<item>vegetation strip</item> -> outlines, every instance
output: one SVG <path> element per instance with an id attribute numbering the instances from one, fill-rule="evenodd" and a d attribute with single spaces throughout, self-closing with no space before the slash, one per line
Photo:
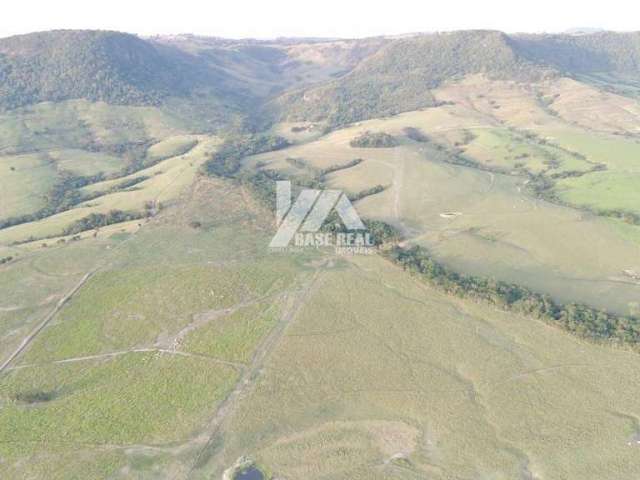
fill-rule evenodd
<path id="1" fill-rule="evenodd" d="M 611 342 L 615 344 L 636 347 L 640 342 L 640 317 L 618 315 L 577 303 L 559 304 L 549 296 L 533 292 L 526 288 L 515 284 L 480 277 L 463 275 L 453 271 L 434 260 L 425 248 L 418 246 L 403 248 L 397 245 L 383 253 L 386 257 L 403 268 L 444 292 L 463 298 L 485 301 L 514 313 L 529 315 L 561 328 L 580 337 L 600 342 Z"/>

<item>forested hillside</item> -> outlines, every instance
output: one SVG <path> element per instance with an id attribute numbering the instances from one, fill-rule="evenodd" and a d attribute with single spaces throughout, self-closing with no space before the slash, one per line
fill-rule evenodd
<path id="1" fill-rule="evenodd" d="M 57 101 L 80 98 L 123 105 L 159 105 L 170 97 L 217 99 L 219 103 L 255 112 L 258 105 L 267 101 L 269 118 L 297 120 L 322 120 L 333 126 L 433 106 L 436 102 L 430 91 L 443 83 L 471 74 L 484 74 L 490 78 L 532 82 L 553 75 L 575 75 L 607 72 L 633 74 L 640 70 L 640 35 L 604 32 L 585 35 L 509 35 L 494 31 L 469 31 L 416 35 L 398 39 L 384 38 L 341 41 L 329 40 L 230 40 L 191 36 L 161 37 L 145 40 L 133 35 L 106 31 L 55 31 L 16 36 L 0 40 L 0 108 L 5 109 L 46 101 Z"/>
<path id="2" fill-rule="evenodd" d="M 341 125 L 361 120 L 432 106 L 437 104 L 430 91 L 446 80 L 451 80 L 468 74 L 483 73 L 491 77 L 521 80 L 536 80 L 552 73 L 539 68 L 519 55 L 514 49 L 512 40 L 502 32 L 486 31 L 465 31 L 418 36 L 396 40 L 365 60 L 349 74 L 330 83 L 317 88 L 285 95 L 274 106 L 291 119 L 319 120 L 324 118 L 332 125 Z"/>
<path id="3" fill-rule="evenodd" d="M 198 89 L 214 87 L 224 81 L 224 76 L 200 64 L 192 57 L 178 50 L 148 42 L 133 35 L 106 31 L 53 31 L 12 37 L 0 40 L 0 107 L 7 109 L 43 101 L 57 101 L 80 98 L 117 104 L 134 105 L 156 105 L 169 96 L 185 96 L 193 93 Z"/>
<path id="4" fill-rule="evenodd" d="M 640 33 L 636 32 L 625 33 L 600 32 L 586 35 L 522 35 L 514 36 L 513 40 L 519 52 L 525 57 L 538 64 L 547 64 L 565 73 L 571 74 L 603 72 L 636 73 L 640 72 Z"/>
<path id="5" fill-rule="evenodd" d="M 455 80 L 465 75 L 481 73 L 492 79 L 505 79 L 528 82 L 559 75 L 576 76 L 595 74 L 606 74 L 618 79 L 623 74 L 625 82 L 635 83 L 634 77 L 640 70 L 640 34 L 606 32 L 578 35 L 564 34 L 552 35 L 506 34 L 494 31 L 463 31 L 447 33 L 418 35 L 391 41 L 374 54 L 370 55 L 348 74 L 320 86 L 285 94 L 272 104 L 272 110 L 282 118 L 294 120 L 325 120 L 332 126 L 348 124 L 353 122 L 436 105 L 430 90 L 447 81 Z"/>
<path id="6" fill-rule="evenodd" d="M 59 101 L 79 98 L 119 105 L 161 105 L 170 97 L 187 98 L 201 104 L 213 100 L 230 107 L 253 109 L 260 100 L 277 95 L 289 86 L 298 86 L 326 80 L 349 70 L 388 41 L 381 39 L 367 39 L 354 41 L 282 40 L 270 41 L 232 40 L 190 36 L 158 37 L 143 39 L 134 35 L 111 31 L 61 30 L 23 35 L 0 39 L 0 109 L 9 109 L 45 101 Z"/>

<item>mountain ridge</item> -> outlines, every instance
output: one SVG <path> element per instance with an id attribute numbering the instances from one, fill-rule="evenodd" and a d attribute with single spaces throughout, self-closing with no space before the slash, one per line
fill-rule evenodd
<path id="1" fill-rule="evenodd" d="M 60 101 L 77 98 L 126 105 L 160 105 L 171 97 L 187 98 L 196 103 L 213 97 L 215 108 L 243 110 L 248 117 L 260 113 L 271 119 L 326 121 L 331 126 L 433 106 L 437 103 L 430 91 L 445 81 L 473 74 L 482 74 L 492 78 L 531 82 L 552 76 L 574 76 L 598 72 L 633 74 L 640 72 L 640 33 L 597 32 L 578 35 L 566 34 L 508 34 L 494 30 L 473 30 L 358 39 L 313 39 L 237 40 L 185 35 L 144 38 L 122 32 L 93 30 L 57 30 L 0 38 L 0 109 L 9 109 L 45 101 Z"/>

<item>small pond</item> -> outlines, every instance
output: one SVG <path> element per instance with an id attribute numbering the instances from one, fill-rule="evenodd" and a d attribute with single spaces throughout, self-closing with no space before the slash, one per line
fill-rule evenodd
<path id="1" fill-rule="evenodd" d="M 234 480 L 264 480 L 264 476 L 262 472 L 255 467 L 251 466 L 238 472 L 234 477 Z"/>

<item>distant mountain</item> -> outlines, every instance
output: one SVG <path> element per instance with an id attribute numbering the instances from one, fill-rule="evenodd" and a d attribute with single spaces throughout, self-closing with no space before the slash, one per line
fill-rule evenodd
<path id="1" fill-rule="evenodd" d="M 613 32 L 598 32 L 589 34 L 525 35 L 514 36 L 513 41 L 520 54 L 534 63 L 553 67 L 563 73 L 569 75 L 606 72 L 640 74 L 640 32 L 621 33 Z"/>
<path id="2" fill-rule="evenodd" d="M 78 98 L 127 105 L 160 105 L 172 98 L 189 99 L 182 110 L 187 113 L 196 107 L 204 117 L 213 109 L 218 120 L 230 117 L 227 112 L 239 112 L 255 118 L 258 111 L 273 119 L 326 121 L 329 125 L 339 125 L 431 106 L 436 103 L 431 91 L 445 81 L 471 74 L 483 74 L 489 77 L 529 82 L 556 75 L 577 76 L 598 72 L 632 75 L 640 74 L 640 34 L 603 32 L 579 34 L 535 35 L 524 34 L 514 35 L 482 30 L 353 40 L 291 39 L 268 40 L 234 40 L 188 35 L 180 35 L 143 39 L 133 35 L 107 31 L 66 31 L 36 33 L 0 39 L 0 109 L 8 109 L 44 101 L 59 101 Z"/>
<path id="3" fill-rule="evenodd" d="M 551 74 L 550 70 L 539 68 L 515 50 L 512 39 L 503 33 L 494 31 L 463 31 L 448 33 L 421 35 L 393 40 L 374 54 L 364 60 L 347 75 L 321 86 L 284 95 L 271 105 L 274 109 L 290 119 L 318 120 L 327 119 L 332 126 L 375 117 L 389 115 L 434 105 L 435 101 L 430 91 L 446 80 L 457 78 L 470 74 L 482 73 L 492 77 L 525 80 L 535 80 Z"/>
<path id="4" fill-rule="evenodd" d="M 535 35 L 508 35 L 495 31 L 460 31 L 458 32 L 416 35 L 405 38 L 392 39 L 375 53 L 365 59 L 346 75 L 322 85 L 287 93 L 270 104 L 270 112 L 277 117 L 295 120 L 325 120 L 331 125 L 340 125 L 366 119 L 389 115 L 435 105 L 430 90 L 449 80 L 480 73 L 492 78 L 531 82 L 552 76 L 576 76 L 599 72 L 633 75 L 640 73 L 640 33 L 624 33 L 602 32 L 581 34 Z"/>
<path id="5" fill-rule="evenodd" d="M 576 35 L 594 34 L 595 33 L 604 32 L 605 30 L 601 28 L 593 27 L 577 27 L 575 28 L 571 28 L 564 31 L 563 34 Z"/>
<path id="6" fill-rule="evenodd" d="M 196 56 L 203 62 L 212 67 L 220 69 L 235 79 L 238 84 L 243 84 L 255 94 L 261 97 L 269 97 L 291 88 L 324 82 L 348 72 L 364 59 L 389 42 L 382 38 L 371 38 L 356 40 L 301 38 L 296 39 L 282 38 L 271 40 L 261 40 L 249 39 L 235 40 L 189 35 L 155 36 L 152 41 L 172 46 Z"/>
<path id="7" fill-rule="evenodd" d="M 206 110 L 213 108 L 218 117 L 226 111 L 255 112 L 257 104 L 288 89 L 325 81 L 349 70 L 385 43 L 383 39 L 348 40 L 286 39 L 268 41 L 250 40 L 233 40 L 189 35 L 161 36 L 145 39 L 129 34 L 110 31 L 60 30 L 22 35 L 0 39 L 0 111 L 45 101 L 60 101 L 79 98 L 121 105 L 161 105 L 173 97 L 189 100 L 183 109 L 200 109 L 199 116 L 206 115 Z"/>

